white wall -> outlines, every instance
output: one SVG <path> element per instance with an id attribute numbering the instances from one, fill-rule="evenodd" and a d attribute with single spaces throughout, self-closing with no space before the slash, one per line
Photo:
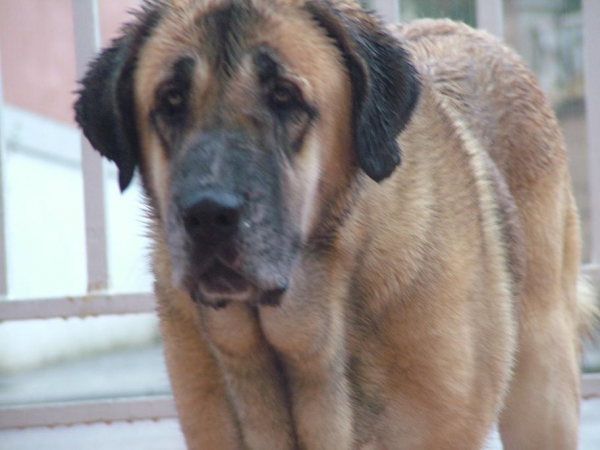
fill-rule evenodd
<path id="1" fill-rule="evenodd" d="M 80 139 L 79 131 L 73 127 L 38 116 L 23 110 L 5 104 L 1 112 L 4 154 L 5 205 L 9 301 L 18 301 L 23 299 L 84 294 L 86 289 L 86 269 L 82 179 L 80 167 L 79 143 Z M 150 315 L 135 315 L 126 317 L 107 317 L 85 320 L 26 321 L 0 324 L 0 370 L 28 366 L 102 349 L 147 341 L 156 337 L 156 319 Z M 140 206 L 140 190 L 137 183 L 121 195 L 116 182 L 116 169 L 107 164 L 106 172 L 107 225 L 111 288 L 115 292 L 148 292 L 152 288 L 146 256 L 148 243 L 144 235 L 144 218 Z"/>

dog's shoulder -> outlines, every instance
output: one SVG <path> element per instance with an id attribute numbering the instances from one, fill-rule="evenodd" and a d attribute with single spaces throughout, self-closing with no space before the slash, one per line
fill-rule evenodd
<path id="1" fill-rule="evenodd" d="M 483 30 L 475 29 L 465 24 L 445 19 L 440 20 L 424 19 L 400 25 L 390 25 L 390 32 L 405 45 L 421 75 L 440 96 L 443 102 L 457 114 L 469 129 L 470 133 L 490 155 L 509 185 L 512 191 L 528 187 L 544 176 L 557 177 L 567 172 L 565 145 L 554 114 L 544 92 L 536 81 L 534 75 L 519 55 L 496 37 Z"/>

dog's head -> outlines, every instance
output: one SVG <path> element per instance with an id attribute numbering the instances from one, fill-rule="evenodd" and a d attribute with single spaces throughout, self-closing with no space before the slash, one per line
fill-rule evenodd
<path id="1" fill-rule="evenodd" d="M 389 176 L 401 160 L 396 138 L 407 123 L 418 97 L 419 81 L 405 51 L 376 19 L 353 3 L 314 0 L 175 0 L 148 2 L 120 37 L 94 61 L 84 79 L 76 107 L 76 119 L 94 147 L 118 165 L 121 190 L 127 187 L 137 167 L 162 229 L 172 262 L 174 282 L 199 301 L 216 304 L 231 300 L 275 302 L 288 284 L 292 268 L 303 246 L 326 228 L 331 229 L 343 213 L 338 201 L 359 169 L 378 182 Z"/>

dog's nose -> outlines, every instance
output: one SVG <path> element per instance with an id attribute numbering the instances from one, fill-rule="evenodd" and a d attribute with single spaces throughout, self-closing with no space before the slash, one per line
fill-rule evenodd
<path id="1" fill-rule="evenodd" d="M 186 230 L 191 237 L 199 237 L 205 239 L 223 240 L 231 237 L 237 231 L 242 203 L 241 199 L 236 195 L 228 192 L 220 191 L 208 191 L 188 196 L 181 202 L 182 214 Z"/>

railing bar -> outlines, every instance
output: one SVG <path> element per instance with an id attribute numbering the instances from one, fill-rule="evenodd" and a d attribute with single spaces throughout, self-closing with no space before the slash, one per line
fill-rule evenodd
<path id="1" fill-rule="evenodd" d="M 595 264 L 591 263 L 593 264 L 584 264 L 581 268 L 582 271 L 587 274 L 592 274 L 598 276 L 600 276 L 600 264 Z"/>
<path id="2" fill-rule="evenodd" d="M 600 28 L 597 20 L 600 15 L 600 0 L 582 0 L 584 56 L 585 100 L 588 144 L 588 186 L 590 199 L 591 241 L 591 263 L 600 264 L 600 82 L 600 48 L 598 44 L 600 40 Z"/>
<path id="3" fill-rule="evenodd" d="M 99 422 L 109 422 L 147 420 L 154 420 L 177 417 L 176 411 L 172 396 L 162 396 L 135 398 L 113 399 L 92 401 L 29 406 L 20 406 L 0 408 L 0 429 L 8 429 L 38 427 L 48 427 L 64 425 L 87 424 Z"/>
<path id="4" fill-rule="evenodd" d="M 157 396 L 155 397 L 143 397 L 115 399 L 41 405 L 31 405 L 0 407 L 0 429 L 9 429 L 33 427 L 84 424 L 103 422 L 154 420 L 178 417 L 172 396 Z M 582 398 L 600 397 L 600 374 L 582 374 Z"/>
<path id="5" fill-rule="evenodd" d="M 600 398 L 600 373 L 589 373 L 582 375 L 581 394 L 582 398 L 586 399 L 591 398 Z"/>
<path id="6" fill-rule="evenodd" d="M 92 149 L 88 141 L 82 136 L 81 148 L 83 181 L 85 205 L 84 204 L 85 216 L 88 288 L 89 292 L 106 289 L 109 285 L 108 278 L 108 269 L 105 202 L 103 172 L 103 167 L 100 155 Z M 72 0 L 73 20 L 75 40 L 77 78 L 81 79 L 85 73 L 87 66 L 99 48 L 99 32 L 97 0 Z"/>
<path id="7" fill-rule="evenodd" d="M 374 8 L 385 23 L 395 23 L 399 21 L 399 14 L 400 2 L 392 0 L 374 0 L 373 4 Z"/>
<path id="8" fill-rule="evenodd" d="M 5 148 L 5 138 L 3 132 L 3 117 L 4 111 L 3 107 L 4 103 L 3 88 L 2 63 L 1 52 L 0 55 L 0 296 L 5 296 L 8 291 L 8 280 L 7 251 L 6 246 L 7 244 L 5 232 L 6 228 L 5 223 L 6 218 L 5 213 L 5 206 L 4 185 L 6 178 L 4 175 L 5 166 L 4 162 Z"/>
<path id="9" fill-rule="evenodd" d="M 504 23 L 503 0 L 476 0 L 476 13 L 477 27 L 485 30 L 501 39 L 504 39 Z"/>
<path id="10" fill-rule="evenodd" d="M 17 301 L 0 301 L 0 321 L 40 319 L 55 318 L 84 317 L 106 315 L 141 313 L 150 313 L 155 311 L 156 304 L 154 295 L 150 293 L 134 293 L 132 294 L 96 294 L 78 297 L 40 298 Z"/>

